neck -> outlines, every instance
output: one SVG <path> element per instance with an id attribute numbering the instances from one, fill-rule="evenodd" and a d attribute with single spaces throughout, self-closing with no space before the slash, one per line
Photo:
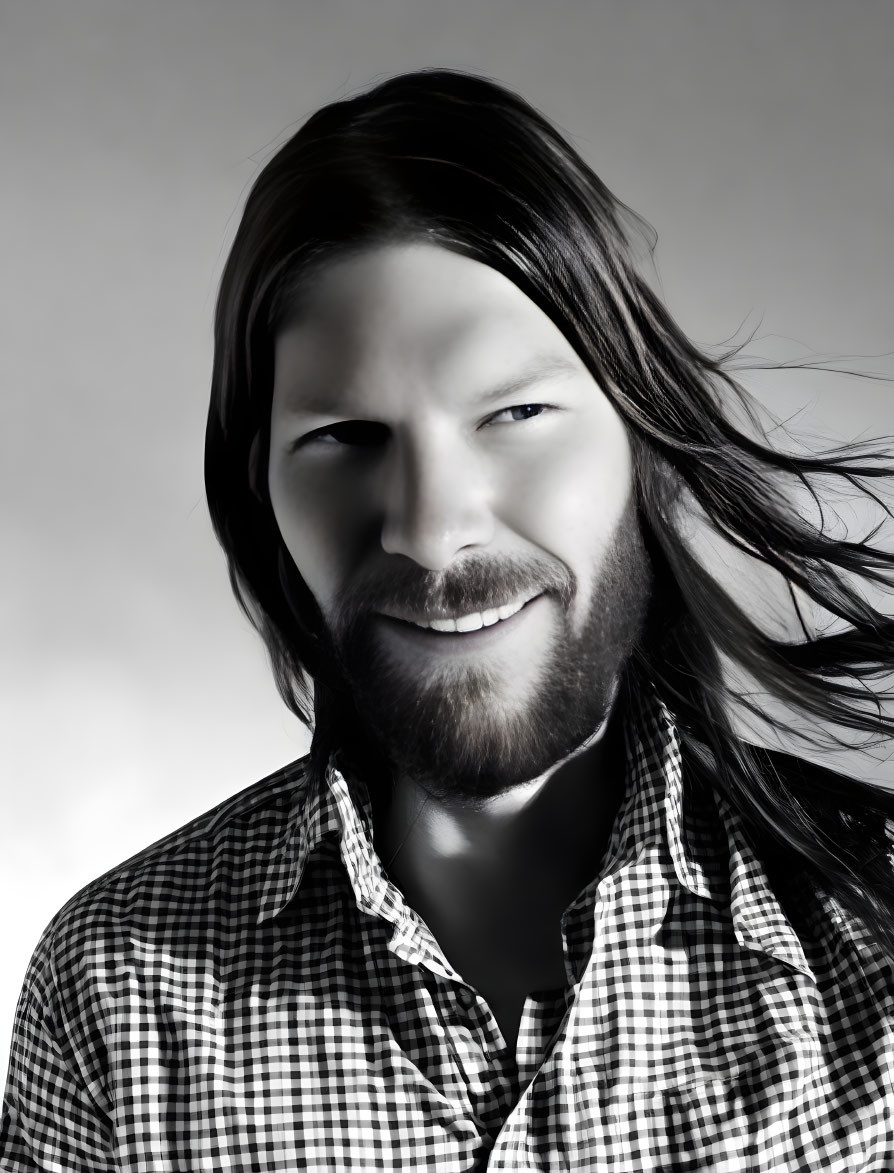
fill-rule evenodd
<path id="1" fill-rule="evenodd" d="M 430 921 L 461 914 L 464 907 L 492 902 L 495 908 L 529 899 L 547 915 L 556 917 L 597 873 L 624 790 L 625 772 L 620 716 L 614 712 L 593 738 L 542 775 L 472 808 L 432 797 L 409 778 L 397 777 L 388 807 L 374 813 L 376 847 L 390 877 L 422 915 Z"/>

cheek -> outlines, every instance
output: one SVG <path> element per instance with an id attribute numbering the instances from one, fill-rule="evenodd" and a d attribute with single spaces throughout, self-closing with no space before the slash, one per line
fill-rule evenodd
<path id="1" fill-rule="evenodd" d="M 580 434 L 549 459 L 541 459 L 518 478 L 510 493 L 515 521 L 530 538 L 564 561 L 581 577 L 599 560 L 599 555 L 610 543 L 627 510 L 633 491 L 632 459 L 626 434 L 620 427 L 600 436 L 597 443 Z"/>
<path id="2" fill-rule="evenodd" d="M 345 485 L 329 478 L 310 478 L 287 474 L 271 466 L 269 477 L 270 495 L 274 513 L 283 541 L 299 572 L 324 613 L 329 614 L 335 597 L 348 576 L 362 544 L 364 520 L 359 511 L 357 493 L 348 493 Z"/>

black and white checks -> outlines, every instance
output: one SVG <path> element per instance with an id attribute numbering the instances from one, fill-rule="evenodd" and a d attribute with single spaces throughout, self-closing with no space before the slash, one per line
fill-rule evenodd
<path id="1" fill-rule="evenodd" d="M 487 1003 L 450 966 L 431 933 L 384 874 L 372 843 L 369 806 L 334 769 L 316 791 L 298 762 L 248 789 L 89 885 L 59 912 L 37 947 L 18 1009 L 0 1140 L 2 1171 L 260 1171 L 572 1170 L 577 1172 L 864 1173 L 894 1169 L 894 1041 L 890 970 L 863 930 L 817 896 L 808 897 L 796 933 L 743 837 L 738 818 L 720 797 L 713 810 L 683 811 L 680 747 L 671 717 L 659 702 L 648 698 L 628 721 L 628 785 L 598 877 L 570 905 L 563 918 L 569 989 L 532 995 L 525 1006 L 515 1055 L 509 1054 Z"/>

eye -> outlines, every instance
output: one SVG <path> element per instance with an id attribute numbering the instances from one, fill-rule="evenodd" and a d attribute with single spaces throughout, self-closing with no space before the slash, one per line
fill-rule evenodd
<path id="1" fill-rule="evenodd" d="M 498 412 L 487 421 L 488 424 L 500 422 L 500 417 L 509 416 L 513 422 L 522 422 L 529 419 L 535 418 L 550 409 L 549 405 L 535 403 L 516 405 L 506 408 Z"/>
<path id="2" fill-rule="evenodd" d="M 369 447 L 379 445 L 387 439 L 388 429 L 384 424 L 359 420 L 351 420 L 329 425 L 311 432 L 299 438 L 292 447 L 297 448 L 314 443 L 335 446 L 358 447 Z"/>

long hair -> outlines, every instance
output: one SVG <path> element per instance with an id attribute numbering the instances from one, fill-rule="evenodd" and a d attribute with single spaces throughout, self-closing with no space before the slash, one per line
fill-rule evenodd
<path id="1" fill-rule="evenodd" d="M 226 554 L 234 595 L 266 644 L 284 703 L 314 732 L 312 760 L 327 756 L 336 733 L 321 720 L 327 693 L 327 662 L 320 612 L 281 543 L 266 488 L 274 340 L 317 267 L 339 255 L 389 241 L 427 240 L 489 265 L 515 283 L 561 329 L 626 423 L 634 452 L 638 512 L 655 571 L 652 616 L 632 666 L 652 680 L 681 729 L 690 793 L 720 791 L 739 815 L 754 848 L 781 884 L 796 873 L 862 923 L 894 963 L 894 882 L 890 854 L 894 793 L 747 742 L 734 732 L 731 710 L 743 705 L 783 732 L 802 719 L 818 749 L 840 740 L 832 730 L 852 730 L 882 741 L 894 734 L 881 681 L 894 670 L 894 624 L 864 599 L 860 586 L 889 587 L 894 554 L 870 543 L 836 538 L 795 504 L 795 488 L 806 488 L 821 505 L 820 486 L 837 482 L 881 504 L 871 480 L 894 475 L 883 450 L 867 444 L 806 455 L 781 452 L 770 443 L 750 396 L 730 370 L 737 346 L 712 356 L 695 346 L 678 327 L 643 275 L 635 255 L 639 242 L 655 247 L 651 228 L 613 195 L 559 132 L 521 97 L 483 77 L 438 68 L 399 76 L 317 111 L 262 169 L 249 196 L 222 277 L 215 319 L 215 350 L 205 458 L 206 489 L 213 526 Z M 720 537 L 782 576 L 798 609 L 796 590 L 846 625 L 836 635 L 811 632 L 802 618 L 803 640 L 772 639 L 725 591 L 691 550 L 683 517 L 694 509 Z M 733 686 L 724 664 L 743 669 L 765 697 L 787 706 L 784 714 Z"/>

